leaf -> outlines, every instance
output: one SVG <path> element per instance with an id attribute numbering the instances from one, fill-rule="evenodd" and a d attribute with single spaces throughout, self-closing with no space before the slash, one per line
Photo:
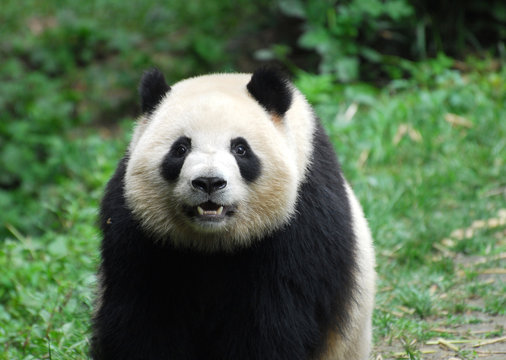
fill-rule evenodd
<path id="1" fill-rule="evenodd" d="M 319 26 L 311 28 L 307 31 L 299 38 L 298 42 L 300 46 L 305 48 L 312 49 L 314 48 L 321 49 L 327 46 L 332 40 L 329 34 L 325 28 Z"/>
<path id="2" fill-rule="evenodd" d="M 337 74 L 338 79 L 344 82 L 348 82 L 357 79 L 359 74 L 359 65 L 357 57 L 344 57 L 339 59 L 334 62 L 333 66 Z"/>
<path id="3" fill-rule="evenodd" d="M 302 18 L 302 19 L 306 18 L 306 11 L 302 2 L 303 1 L 297 0 L 282 0 L 280 1 L 279 2 L 279 7 L 282 13 L 285 15 L 293 17 Z"/>
<path id="4" fill-rule="evenodd" d="M 362 47 L 360 50 L 360 54 L 368 60 L 372 62 L 378 63 L 382 61 L 383 57 L 380 53 L 371 48 L 367 47 Z"/>
<path id="5" fill-rule="evenodd" d="M 66 242 L 66 238 L 62 236 L 58 236 L 48 247 L 48 252 L 52 255 L 56 257 L 61 257 L 66 256 L 68 252 L 68 248 Z"/>

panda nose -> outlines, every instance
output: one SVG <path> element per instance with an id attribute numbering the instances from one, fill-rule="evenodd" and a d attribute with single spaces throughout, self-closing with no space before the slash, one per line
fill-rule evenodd
<path id="1" fill-rule="evenodd" d="M 192 186 L 196 189 L 210 194 L 218 190 L 220 190 L 226 187 L 228 183 L 224 179 L 216 177 L 199 177 L 191 181 Z"/>

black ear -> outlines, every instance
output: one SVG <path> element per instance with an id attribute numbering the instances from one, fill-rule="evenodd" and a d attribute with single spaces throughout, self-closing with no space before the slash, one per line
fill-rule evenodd
<path id="1" fill-rule="evenodd" d="M 158 69 L 150 69 L 144 73 L 140 83 L 139 90 L 141 98 L 141 105 L 142 113 L 147 114 L 151 114 L 155 109 L 162 99 L 165 94 L 170 90 L 170 86 L 167 84 L 163 75 Z"/>
<path id="2" fill-rule="evenodd" d="M 250 81 L 247 85 L 247 88 L 250 94 L 269 112 L 282 117 L 289 108 L 292 100 L 292 90 L 289 80 L 278 70 L 270 68 L 260 68 L 254 72 Z"/>

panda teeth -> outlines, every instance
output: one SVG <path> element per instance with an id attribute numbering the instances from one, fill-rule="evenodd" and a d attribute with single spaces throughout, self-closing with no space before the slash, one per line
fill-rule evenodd
<path id="1" fill-rule="evenodd" d="M 215 216 L 219 216 L 222 214 L 223 210 L 223 206 L 221 206 L 216 210 L 204 210 L 201 206 L 197 206 L 197 210 L 200 216 L 206 215 Z"/>

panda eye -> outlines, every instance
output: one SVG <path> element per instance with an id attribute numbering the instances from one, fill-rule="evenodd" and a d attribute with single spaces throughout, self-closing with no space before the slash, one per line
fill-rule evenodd
<path id="1" fill-rule="evenodd" d="M 246 155 L 247 151 L 246 146 L 242 144 L 238 144 L 234 146 L 232 150 L 233 150 L 233 153 L 241 157 Z"/>
<path id="2" fill-rule="evenodd" d="M 191 151 L 192 147 L 191 146 L 191 139 L 187 137 L 183 136 L 182 136 L 176 140 L 172 145 L 170 149 L 168 154 L 173 158 L 177 158 L 182 159 L 186 157 Z"/>
<path id="3" fill-rule="evenodd" d="M 179 157 L 181 157 L 185 155 L 187 153 L 188 149 L 185 145 L 179 144 L 175 149 L 175 155 Z"/>

